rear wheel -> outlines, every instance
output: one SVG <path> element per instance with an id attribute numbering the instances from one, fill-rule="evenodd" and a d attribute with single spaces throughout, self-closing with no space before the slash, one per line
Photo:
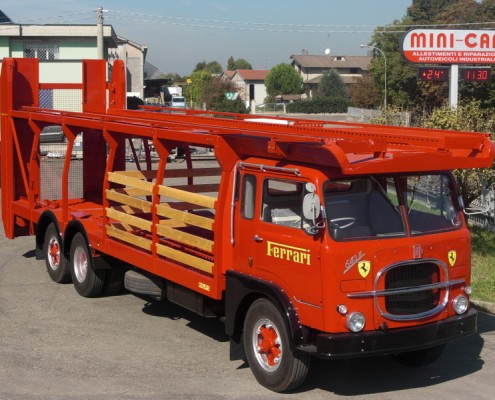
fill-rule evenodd
<path id="1" fill-rule="evenodd" d="M 413 367 L 419 367 L 430 364 L 437 360 L 441 355 L 445 346 L 444 344 L 425 349 L 408 352 L 401 353 L 394 355 L 395 359 L 402 364 Z"/>
<path id="2" fill-rule="evenodd" d="M 53 281 L 57 283 L 65 283 L 70 282 L 71 278 L 69 265 L 66 258 L 63 253 L 63 249 L 60 235 L 54 223 L 51 223 L 48 227 L 45 233 L 45 237 L 43 247 L 43 254 L 48 274 Z"/>
<path id="3" fill-rule="evenodd" d="M 247 313 L 244 325 L 244 346 L 248 363 L 254 375 L 260 384 L 276 392 L 286 391 L 300 386 L 304 381 L 308 372 L 310 361 L 310 354 L 291 349 L 289 338 L 284 320 L 275 305 L 266 299 L 258 299 L 252 304 Z"/>
<path id="4" fill-rule="evenodd" d="M 84 237 L 81 233 L 77 233 L 72 240 L 70 252 L 70 270 L 74 287 L 79 294 L 84 297 L 92 297 L 97 296 L 101 293 L 103 289 L 106 270 L 95 270 L 93 259 L 90 253 L 88 245 Z"/>

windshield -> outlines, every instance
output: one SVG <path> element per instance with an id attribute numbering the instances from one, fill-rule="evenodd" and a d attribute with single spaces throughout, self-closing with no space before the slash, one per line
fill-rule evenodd
<path id="1" fill-rule="evenodd" d="M 380 175 L 327 181 L 324 186 L 325 206 L 331 236 L 337 241 L 394 237 L 398 237 L 408 235 L 421 235 L 460 228 L 461 220 L 459 212 L 455 209 L 453 200 L 454 196 L 453 183 L 449 175 L 439 173 L 424 175 L 394 175 L 386 176 Z"/>

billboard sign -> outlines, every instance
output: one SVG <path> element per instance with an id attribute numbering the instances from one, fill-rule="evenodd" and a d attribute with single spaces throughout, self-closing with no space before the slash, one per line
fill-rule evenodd
<path id="1" fill-rule="evenodd" d="M 403 37 L 402 44 L 402 53 L 407 60 L 414 63 L 429 64 L 495 64 L 495 31 L 487 30 L 456 30 L 434 29 L 415 29 L 407 32 Z"/>

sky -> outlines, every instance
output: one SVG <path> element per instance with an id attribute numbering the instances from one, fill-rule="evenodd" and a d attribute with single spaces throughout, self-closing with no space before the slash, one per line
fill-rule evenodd
<path id="1" fill-rule="evenodd" d="M 369 44 L 374 28 L 402 19 L 413 0 L 193 0 L 99 0 L 2 0 L 0 8 L 13 22 L 24 24 L 96 24 L 96 9 L 102 6 L 104 10 L 104 23 L 112 25 L 117 35 L 148 47 L 147 61 L 166 73 L 177 73 L 185 77 L 192 72 L 198 62 L 218 61 L 225 70 L 228 57 L 243 58 L 252 64 L 254 69 L 269 69 L 280 63 L 290 63 L 290 55 L 302 54 L 303 50 L 312 55 L 324 55 L 326 49 L 330 49 L 330 55 L 366 55 L 367 50 L 360 48 L 360 44 Z"/>

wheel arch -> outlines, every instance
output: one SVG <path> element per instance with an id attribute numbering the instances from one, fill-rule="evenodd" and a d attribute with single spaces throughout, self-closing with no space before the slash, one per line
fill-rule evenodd
<path id="1" fill-rule="evenodd" d="M 86 231 L 82 223 L 78 220 L 70 221 L 65 230 L 64 235 L 64 240 L 63 244 L 64 254 L 68 257 L 70 253 L 71 244 L 74 237 L 77 233 L 81 233 L 83 236 L 87 244 L 90 251 L 91 251 L 91 248 Z"/>
<path id="2" fill-rule="evenodd" d="M 234 271 L 227 271 L 226 276 L 225 317 L 225 328 L 226 334 L 230 336 L 232 341 L 237 345 L 242 343 L 242 336 L 244 320 L 247 312 L 252 303 L 260 298 L 266 298 L 272 302 L 279 310 L 285 322 L 292 348 L 297 346 L 303 344 L 304 340 L 303 328 L 300 322 L 297 312 L 285 291 L 274 283 L 266 281 Z"/>
<path id="3" fill-rule="evenodd" d="M 41 215 L 37 222 L 35 235 L 36 249 L 35 247 L 36 255 L 36 259 L 40 260 L 44 258 L 43 249 L 45 238 L 45 234 L 48 227 L 52 222 L 55 226 L 59 235 L 60 243 L 64 243 L 63 236 L 62 238 L 60 225 L 57 218 L 54 213 L 50 210 L 45 210 Z"/>

